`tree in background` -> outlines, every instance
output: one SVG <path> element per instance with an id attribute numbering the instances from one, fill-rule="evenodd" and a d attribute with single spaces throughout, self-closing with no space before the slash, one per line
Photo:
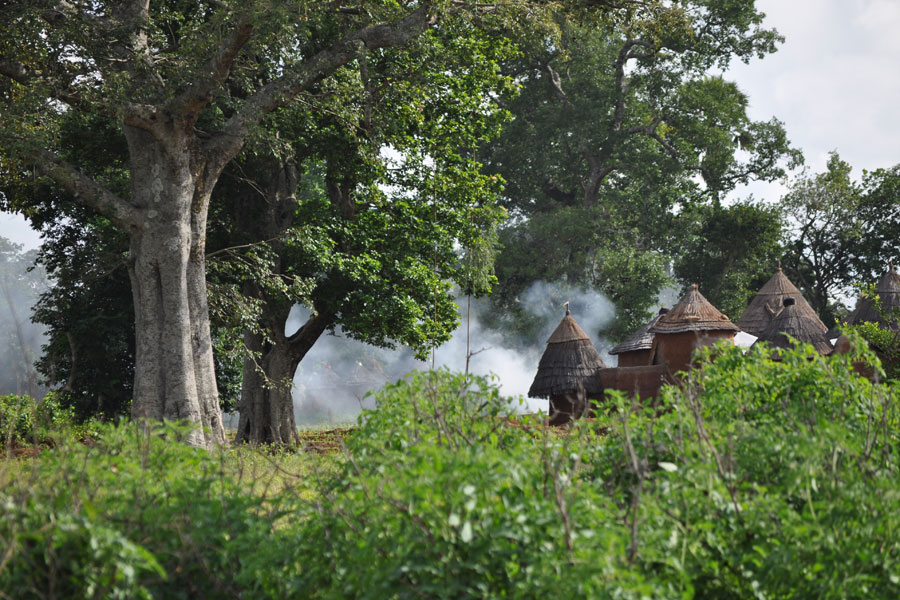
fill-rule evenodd
<path id="1" fill-rule="evenodd" d="M 553 282 L 548 286 L 541 286 L 549 295 L 544 302 L 557 307 L 590 289 L 602 291 L 617 307 L 617 319 L 605 333 L 615 340 L 630 333 L 645 317 L 646 308 L 655 303 L 660 289 L 669 281 L 662 255 L 638 244 L 623 243 L 631 231 L 624 229 L 620 237 L 597 225 L 598 219 L 592 217 L 598 210 L 578 207 L 562 207 L 556 210 L 531 216 L 512 226 L 500 229 L 499 241 L 502 250 L 497 256 L 495 268 L 498 281 L 491 296 L 493 310 L 482 316 L 486 323 L 497 329 L 530 341 L 543 334 L 538 328 L 544 325 L 544 320 L 526 305 L 525 298 L 536 282 Z M 581 310 L 598 310 L 595 306 L 575 307 Z"/>
<path id="2" fill-rule="evenodd" d="M 755 203 L 751 199 L 724 206 L 717 204 L 697 207 L 689 214 L 683 214 L 681 221 L 687 228 L 685 240 L 675 267 L 675 275 L 684 287 L 696 282 L 705 296 L 719 309 L 734 320 L 738 318 L 752 297 L 771 276 L 782 254 L 783 222 L 779 207 Z"/>
<path id="3" fill-rule="evenodd" d="M 43 293 L 34 308 L 33 320 L 47 328 L 47 341 L 38 366 L 45 382 L 59 389 L 59 401 L 70 405 L 79 419 L 94 417 L 111 419 L 128 413 L 131 405 L 134 370 L 134 322 L 131 289 L 126 266 L 127 239 L 104 219 L 62 199 L 51 205 L 68 209 L 55 215 L 41 227 L 44 239 L 38 261 L 54 279 L 54 285 Z"/>
<path id="4" fill-rule="evenodd" d="M 846 309 L 842 303 L 842 297 L 853 297 L 853 284 L 872 282 L 885 271 L 888 258 L 900 254 L 900 241 L 896 226 L 900 212 L 898 168 L 864 173 L 862 184 L 851 179 L 852 167 L 833 151 L 823 173 L 813 174 L 806 172 L 791 183 L 788 193 L 781 200 L 788 227 L 787 254 L 784 259 L 785 272 L 792 278 L 827 325 L 833 325 Z"/>
<path id="5" fill-rule="evenodd" d="M 43 270 L 35 266 L 36 250 L 24 252 L 22 247 L 0 236 L 0 395 L 11 394 L 26 395 L 40 400 L 45 390 L 39 383 L 34 363 L 39 355 L 44 330 L 29 321 L 30 309 L 38 297 L 47 287 L 48 283 Z"/>
<path id="6" fill-rule="evenodd" d="M 614 300 L 619 314 L 611 335 L 616 339 L 643 323 L 667 279 L 664 269 L 667 257 L 677 262 L 684 238 L 691 233 L 692 223 L 681 224 L 678 212 L 697 204 L 715 203 L 737 184 L 755 179 L 772 180 L 784 176 L 784 166 L 797 164 L 802 158 L 789 144 L 779 121 L 753 122 L 746 114 L 748 100 L 735 84 L 708 73 L 712 68 L 725 68 L 732 59 L 747 60 L 774 52 L 779 35 L 761 27 L 762 16 L 750 2 L 687 2 L 655 7 L 652 12 L 634 11 L 629 18 L 604 27 L 591 27 L 559 17 L 557 38 L 535 40 L 507 70 L 522 87 L 520 96 L 508 106 L 515 118 L 498 140 L 482 149 L 487 165 L 507 180 L 505 199 L 514 219 L 500 236 L 504 247 L 498 259 L 498 289 L 494 299 L 498 312 L 515 315 L 521 294 L 536 280 L 561 278 L 570 285 L 592 286 Z"/>
<path id="7" fill-rule="evenodd" d="M 890 168 L 871 171 L 864 171 L 861 183 L 861 199 L 858 213 L 863 223 L 863 233 L 856 252 L 853 268 L 859 275 L 861 281 L 868 283 L 875 281 L 884 273 L 886 260 L 893 258 L 895 264 L 900 263 L 900 236 L 898 224 L 900 220 L 900 163 Z"/>

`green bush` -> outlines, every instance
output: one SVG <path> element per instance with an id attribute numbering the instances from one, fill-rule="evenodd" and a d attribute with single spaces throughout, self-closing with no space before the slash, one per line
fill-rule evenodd
<path id="1" fill-rule="evenodd" d="M 774 359 L 764 347 L 744 355 L 739 348 L 718 347 L 709 351 L 681 388 L 669 388 L 656 411 L 616 396 L 617 410 L 565 433 L 554 433 L 526 421 L 525 428 L 504 424 L 503 403 L 486 381 L 443 373 L 417 375 L 380 395 L 378 411 L 364 416 L 360 431 L 350 440 L 346 469 L 321 486 L 319 503 L 296 508 L 300 525 L 277 532 L 278 555 L 257 557 L 273 568 L 265 588 L 272 596 L 345 597 L 629 597 L 762 598 L 785 597 L 895 597 L 900 591 L 900 492 L 897 428 L 900 395 L 896 387 L 877 385 L 858 375 L 853 364 L 863 363 L 878 371 L 877 361 L 856 338 L 852 354 L 822 359 L 805 346 Z"/>
<path id="2" fill-rule="evenodd" d="M 77 427 L 75 425 L 74 411 L 69 407 L 63 405 L 55 392 L 49 392 L 42 401 L 36 401 L 31 397 L 14 395 L 0 396 L 0 433 L 4 443 L 31 444 L 35 443 L 39 444 L 51 442 L 55 433 L 74 433 L 82 436 L 89 435 L 95 426 L 95 422 L 89 421 Z"/>
<path id="3" fill-rule="evenodd" d="M 0 558 L 0 590 L 11 597 L 477 598 L 494 597 L 627 598 L 892 598 L 900 595 L 900 392 L 895 382 L 875 383 L 858 375 L 855 364 L 879 373 L 881 366 L 859 337 L 853 336 L 850 354 L 821 358 L 808 347 L 780 352 L 776 361 L 765 346 L 747 352 L 721 345 L 705 352 L 681 387 L 668 388 L 652 409 L 616 394 L 610 397 L 615 409 L 566 429 L 547 428 L 540 421 L 515 414 L 487 379 L 441 372 L 415 374 L 378 395 L 377 410 L 364 413 L 338 462 L 318 456 L 249 454 L 247 449 L 207 452 L 177 443 L 184 430 L 168 426 L 145 432 L 133 426 L 103 427 L 92 447 L 67 441 L 33 459 L 0 489 Z M 269 464 L 264 476 L 249 474 L 250 465 Z"/>
<path id="4" fill-rule="evenodd" d="M 880 327 L 877 323 L 865 322 L 855 326 L 844 326 L 845 329 L 855 331 L 869 343 L 871 347 L 883 356 L 884 375 L 891 379 L 900 380 L 900 333 L 890 329 Z"/>
<path id="5" fill-rule="evenodd" d="M 546 428 L 540 421 L 518 416 L 486 379 L 441 371 L 415 374 L 378 395 L 378 409 L 361 416 L 361 425 L 348 442 L 348 455 L 343 471 L 320 481 L 318 502 L 298 506 L 299 526 L 279 531 L 271 554 L 257 556 L 262 565 L 272 567 L 265 589 L 271 597 L 352 598 L 581 597 L 607 597 L 626 589 L 624 596 L 661 596 L 665 593 L 627 566 L 618 508 L 598 482 L 580 476 L 601 440 L 586 422 L 578 424 L 567 436 Z"/>
<path id="6" fill-rule="evenodd" d="M 876 385 L 856 373 L 854 364 L 862 363 L 877 371 L 881 367 L 859 338 L 854 337 L 852 353 L 822 359 L 808 346 L 772 359 L 767 348 L 754 348 L 746 357 L 736 348 L 716 347 L 716 358 L 691 374 L 683 387 L 667 389 L 662 415 L 648 415 L 623 403 L 607 424 L 611 431 L 594 476 L 607 479 L 610 491 L 630 498 L 639 524 L 634 565 L 646 573 L 683 581 L 683 592 L 699 598 L 796 597 L 823 598 L 898 597 L 900 590 L 900 491 L 897 423 L 900 418 L 900 394 L 895 386 Z"/>
<path id="7" fill-rule="evenodd" d="M 166 425 L 146 432 L 131 424 L 99 426 L 99 436 L 87 446 L 68 436 L 54 450 L 43 453 L 3 488 L 0 498 L 5 513 L 0 521 L 0 556 L 11 556 L 7 567 L 0 570 L 0 590 L 12 598 L 83 597 L 227 598 L 235 595 L 234 579 L 243 558 L 268 542 L 278 513 L 277 502 L 234 475 L 225 455 L 192 448 L 176 440 L 182 439 L 187 429 Z"/>

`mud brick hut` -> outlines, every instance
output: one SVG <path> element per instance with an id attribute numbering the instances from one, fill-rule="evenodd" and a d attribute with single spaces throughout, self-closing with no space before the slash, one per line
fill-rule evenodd
<path id="1" fill-rule="evenodd" d="M 618 367 L 624 367 L 647 366 L 652 364 L 654 341 L 655 336 L 649 331 L 663 315 L 668 312 L 669 308 L 661 308 L 658 314 L 649 322 L 623 341 L 612 348 L 608 354 L 618 356 Z"/>
<path id="2" fill-rule="evenodd" d="M 770 324 L 781 312 L 785 305 L 785 300 L 789 298 L 793 299 L 795 308 L 792 312 L 799 317 L 825 327 L 813 309 L 804 298 L 799 290 L 783 273 L 780 263 L 775 273 L 763 286 L 750 302 L 736 324 L 745 332 L 759 337 L 768 328 Z"/>
<path id="3" fill-rule="evenodd" d="M 648 331 L 656 336 L 653 364 L 665 364 L 672 373 L 690 368 L 692 352 L 697 348 L 712 345 L 721 340 L 727 340 L 733 343 L 735 334 L 741 330 L 717 309 L 699 292 L 697 284 L 693 284 L 690 289 L 674 307 L 661 317 Z"/>
<path id="4" fill-rule="evenodd" d="M 605 366 L 599 354 L 591 342 L 589 337 L 571 315 L 567 303 L 565 316 L 547 341 L 547 346 L 540 360 L 537 373 L 528 393 L 528 397 L 549 399 L 550 407 L 550 424 L 556 425 L 565 423 L 584 414 L 588 408 L 588 397 L 596 397 L 603 391 L 592 388 L 591 375 Z"/>
<path id="5" fill-rule="evenodd" d="M 815 315 L 811 316 L 800 307 L 793 297 L 788 296 L 783 299 L 783 306 L 764 331 L 760 333 L 754 345 L 764 342 L 778 348 L 787 349 L 793 348 L 794 344 L 788 336 L 794 338 L 799 342 L 812 344 L 816 351 L 822 355 L 832 354 L 833 348 L 827 336 L 827 329 Z"/>
<path id="6" fill-rule="evenodd" d="M 890 313 L 900 310 L 900 277 L 892 261 L 889 261 L 888 269 L 876 284 L 874 291 L 881 303 L 880 312 L 874 298 L 860 297 L 855 310 L 845 319 L 844 324 L 851 325 L 856 325 L 866 322 L 876 323 L 879 327 L 900 333 L 900 319 L 890 319 Z M 840 333 L 840 325 L 829 331 L 829 337 L 837 337 Z"/>
<path id="7" fill-rule="evenodd" d="M 643 402 L 653 400 L 657 398 L 663 385 L 676 383 L 673 372 L 664 364 L 622 367 L 598 369 L 586 384 L 586 389 L 597 390 L 602 390 L 602 394 L 596 396 L 598 401 L 594 403 L 594 408 L 601 406 L 608 393 L 614 390 L 623 392 L 626 396 L 639 399 Z M 592 395 L 592 399 L 596 397 Z"/>

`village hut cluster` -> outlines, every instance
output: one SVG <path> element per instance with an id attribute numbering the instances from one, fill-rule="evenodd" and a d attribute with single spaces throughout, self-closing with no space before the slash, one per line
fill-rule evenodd
<path id="1" fill-rule="evenodd" d="M 784 274 L 779 266 L 775 273 L 753 298 L 736 324 L 712 305 L 700 292 L 695 283 L 672 309 L 662 308 L 652 320 L 609 351 L 618 357 L 618 367 L 607 367 L 586 333 L 573 318 L 567 304 L 565 315 L 549 339 L 528 396 L 549 399 L 550 424 L 563 424 L 590 412 L 609 390 L 619 390 L 628 395 L 646 400 L 656 398 L 662 385 L 678 383 L 678 373 L 690 370 L 693 354 L 696 349 L 723 341 L 733 344 L 737 333 L 742 331 L 757 337 L 754 344 L 767 343 L 777 348 L 789 349 L 795 340 L 812 345 L 816 352 L 825 355 L 846 350 L 848 345 L 838 325 L 830 331 L 803 297 L 800 291 Z M 892 262 L 875 287 L 875 298 L 862 297 L 844 323 L 850 325 L 871 322 L 900 333 L 900 322 L 893 311 L 900 311 L 900 278 Z"/>

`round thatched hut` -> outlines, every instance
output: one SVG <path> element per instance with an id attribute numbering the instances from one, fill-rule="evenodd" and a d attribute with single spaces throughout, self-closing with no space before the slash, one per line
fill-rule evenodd
<path id="1" fill-rule="evenodd" d="M 652 364 L 654 335 L 650 330 L 669 309 L 660 307 L 659 313 L 649 322 L 626 339 L 610 349 L 609 354 L 618 356 L 618 367 L 647 366 Z"/>
<path id="2" fill-rule="evenodd" d="M 884 329 L 890 329 L 900 334 L 900 319 L 890 319 L 890 313 L 896 310 L 900 310 L 900 277 L 892 261 L 889 261 L 888 269 L 875 286 L 875 294 L 880 300 L 880 312 L 873 298 L 864 297 L 860 298 L 855 309 L 845 320 L 844 324 L 855 325 L 867 322 L 874 322 Z M 828 332 L 831 337 L 835 337 L 840 334 L 839 326 Z"/>
<path id="3" fill-rule="evenodd" d="M 666 364 L 672 373 L 689 368 L 693 351 L 697 348 L 713 344 L 724 339 L 733 343 L 734 336 L 740 329 L 715 307 L 699 292 L 697 284 L 693 284 L 690 289 L 674 307 L 661 317 L 649 330 L 655 337 L 656 346 L 653 359 L 654 364 Z"/>
<path id="4" fill-rule="evenodd" d="M 590 376 L 597 370 L 605 367 L 601 357 L 591 342 L 589 337 L 573 318 L 567 304 L 566 314 L 548 340 L 546 349 L 540 360 L 537 373 L 528 393 L 529 398 L 548 398 L 550 402 L 550 424 L 561 424 L 582 416 L 588 407 L 587 397 L 597 397 L 603 390 L 591 389 Z"/>
<path id="5" fill-rule="evenodd" d="M 786 297 L 783 301 L 783 307 L 770 323 L 768 327 L 761 333 L 754 345 L 761 342 L 766 342 L 778 348 L 789 349 L 793 347 L 793 342 L 787 337 L 790 336 L 798 341 L 812 344 L 818 353 L 824 355 L 830 354 L 833 348 L 826 335 L 827 329 L 818 318 L 813 319 L 796 304 L 794 298 Z"/>
<path id="6" fill-rule="evenodd" d="M 779 262 L 778 270 L 762 287 L 751 301 L 738 321 L 737 324 L 743 331 L 759 337 L 767 328 L 775 317 L 781 312 L 786 298 L 794 298 L 795 306 L 794 312 L 802 315 L 806 318 L 825 327 L 813 309 L 803 297 L 800 291 L 783 273 Z"/>

